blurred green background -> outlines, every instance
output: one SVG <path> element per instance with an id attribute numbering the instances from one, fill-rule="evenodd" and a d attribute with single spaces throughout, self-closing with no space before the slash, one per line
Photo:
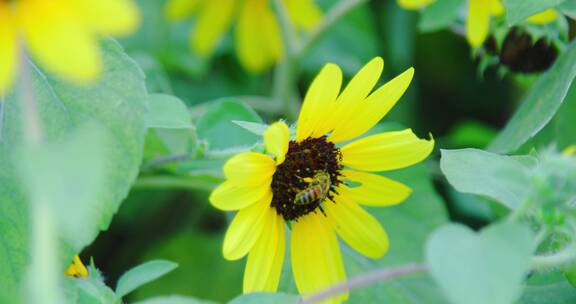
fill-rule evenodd
<path id="1" fill-rule="evenodd" d="M 440 148 L 484 147 L 507 121 L 528 86 L 534 81 L 531 76 L 501 77 L 493 67 L 481 73 L 468 45 L 463 37 L 449 30 L 427 33 L 418 33 L 418 13 L 400 9 L 394 1 L 375 0 L 354 10 L 326 34 L 303 61 L 298 81 L 301 96 L 314 76 L 326 62 L 332 62 L 341 66 L 347 79 L 374 56 L 382 56 L 385 61 L 385 74 L 381 82 L 386 81 L 412 65 L 416 70 L 415 78 L 406 94 L 385 120 L 412 127 L 421 138 L 432 132 Z M 180 265 L 175 271 L 132 294 L 129 301 L 165 294 L 186 294 L 204 299 L 222 301 L 231 299 L 240 293 L 244 261 L 228 262 L 221 255 L 221 245 L 228 218 L 208 204 L 209 186 L 194 189 L 154 189 L 137 184 L 121 207 L 109 230 L 100 234 L 97 240 L 82 253 L 83 260 L 93 256 L 97 267 L 102 270 L 109 285 L 114 286 L 117 279 L 126 269 L 151 259 L 168 259 Z M 175 94 L 190 107 L 192 116 L 198 118 L 206 111 L 205 103 L 228 96 L 271 96 L 274 71 L 258 75 L 250 75 L 240 67 L 234 53 L 230 31 L 213 57 L 208 60 L 195 56 L 189 47 L 189 33 L 194 21 L 174 23 L 166 22 L 163 12 L 164 1 L 140 0 L 139 4 L 145 20 L 138 33 L 121 42 L 130 56 L 136 60 L 146 73 L 149 92 Z M 436 191 L 446 200 L 449 218 L 476 227 L 484 226 L 498 212 L 490 204 L 468 195 L 459 194 L 447 187 L 440 177 L 437 162 L 432 161 L 427 169 L 433 174 Z M 145 155 L 149 161 L 154 157 L 157 136 L 149 133 Z M 231 113 L 230 119 L 252 120 L 250 111 L 240 110 Z M 258 111 L 266 123 L 278 119 L 278 115 Z M 183 162 L 178 170 L 185 170 L 186 166 L 197 169 L 203 165 Z M 318 2 L 324 9 L 332 6 L 336 1 L 324 0 Z"/>

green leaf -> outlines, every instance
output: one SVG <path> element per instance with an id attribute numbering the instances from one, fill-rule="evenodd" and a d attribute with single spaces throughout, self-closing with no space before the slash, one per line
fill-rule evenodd
<path id="1" fill-rule="evenodd" d="M 436 2 L 426 7 L 422 13 L 419 25 L 419 30 L 423 32 L 431 32 L 445 28 L 451 25 L 458 17 L 458 12 L 464 5 L 464 0 L 437 0 Z"/>
<path id="2" fill-rule="evenodd" d="M 300 297 L 296 295 L 289 294 L 283 293 L 254 293 L 242 295 L 228 302 L 228 304 L 282 304 L 295 304 L 300 302 Z"/>
<path id="3" fill-rule="evenodd" d="M 191 122 L 191 117 L 185 104 L 178 98 L 170 95 L 160 94 L 150 94 L 148 102 L 149 109 L 146 116 L 146 123 L 148 128 L 179 129 L 187 129 L 194 128 Z"/>
<path id="4" fill-rule="evenodd" d="M 177 267 L 177 264 L 167 261 L 157 260 L 148 262 L 131 269 L 122 275 L 119 280 L 116 289 L 116 293 L 118 297 L 123 297 L 141 286 L 155 280 L 173 270 Z"/>
<path id="5" fill-rule="evenodd" d="M 440 166 L 449 183 L 457 190 L 461 192 L 469 193 L 486 196 L 494 199 L 511 209 L 517 208 L 526 198 L 530 194 L 531 188 L 526 186 L 531 184 L 530 173 L 531 168 L 536 164 L 536 159 L 530 156 L 504 156 L 476 149 L 463 149 L 459 150 L 441 150 L 441 159 Z"/>
<path id="6" fill-rule="evenodd" d="M 576 265 L 573 266 L 569 268 L 564 271 L 564 274 L 566 278 L 575 289 L 576 287 Z"/>
<path id="7" fill-rule="evenodd" d="M 90 124 L 74 131 L 70 138 L 66 138 L 63 142 L 36 146 L 28 146 L 19 153 L 24 189 L 28 194 L 31 202 L 38 202 L 47 203 L 54 216 L 60 237 L 65 244 L 67 248 L 82 248 L 95 236 L 95 228 L 99 227 L 103 215 L 98 210 L 101 204 L 99 197 L 100 193 L 106 192 L 105 184 L 107 159 L 112 157 L 104 148 L 110 144 L 109 134 L 96 124 Z"/>
<path id="8" fill-rule="evenodd" d="M 61 266 L 67 265 L 71 260 L 73 252 L 78 252 L 85 246 L 91 243 L 100 231 L 107 228 L 112 218 L 136 177 L 141 160 L 144 137 L 146 130 L 144 116 L 146 108 L 147 94 L 144 84 L 144 76 L 132 60 L 126 56 L 120 46 L 112 40 L 105 40 L 102 44 L 104 71 L 100 81 L 89 87 L 77 87 L 46 74 L 36 68 L 31 68 L 32 88 L 42 122 L 42 128 L 46 142 L 53 143 L 63 142 L 79 126 L 89 123 L 100 126 L 107 134 L 109 144 L 96 148 L 106 156 L 104 167 L 104 188 L 93 199 L 94 205 L 86 206 L 86 212 L 90 212 L 93 226 L 86 223 L 74 230 L 68 232 L 68 241 L 59 257 Z M 4 119 L 0 144 L 0 229 L 0 285 L 2 289 L 0 296 L 0 302 L 18 303 L 19 287 L 29 253 L 28 245 L 29 224 L 27 198 L 23 187 L 23 183 L 17 175 L 14 161 L 19 157 L 21 142 L 23 137 L 22 122 L 22 114 L 19 96 L 16 91 L 7 96 L 4 105 Z M 67 210 L 54 210 L 55 214 L 74 216 Z M 52 171 L 54 179 L 58 179 L 60 170 Z"/>
<path id="9" fill-rule="evenodd" d="M 514 151 L 544 128 L 553 117 L 562 104 L 567 94 L 573 80 L 576 75 L 576 42 L 573 42 L 546 73 L 542 75 L 532 87 L 520 106 L 501 133 L 496 138 L 489 147 L 489 151 L 500 153 L 508 153 Z M 526 3 L 531 3 L 534 1 L 526 1 Z"/>
<path id="10" fill-rule="evenodd" d="M 573 19 L 576 19 L 576 1 L 566 1 L 557 8 L 564 14 L 568 16 Z"/>
<path id="11" fill-rule="evenodd" d="M 550 272 L 537 273 L 533 275 L 528 279 L 528 283 L 525 288 L 523 295 L 517 303 L 520 304 L 571 304 L 576 303 L 576 289 L 568 283 L 558 271 Z"/>
<path id="12" fill-rule="evenodd" d="M 426 247 L 426 259 L 432 275 L 440 285 L 452 303 L 467 304 L 505 304 L 512 303 L 520 294 L 523 280 L 529 268 L 533 250 L 533 236 L 531 231 L 528 227 L 518 224 L 505 222 L 492 225 L 477 233 L 462 225 L 456 224 L 449 224 L 435 231 L 430 238 Z"/>
<path id="13" fill-rule="evenodd" d="M 558 5 L 564 2 L 566 0 L 540 0 L 536 1 L 518 0 L 503 0 L 502 3 L 506 10 L 507 24 L 511 26 L 522 21 L 527 18 L 544 10 Z"/>
<path id="14" fill-rule="evenodd" d="M 85 304 L 120 303 L 119 298 L 115 295 L 114 291 L 107 286 L 99 270 L 95 267 L 93 259 L 88 267 L 88 277 L 84 278 L 77 278 L 65 277 L 65 283 L 67 298 L 69 303 Z"/>
<path id="15" fill-rule="evenodd" d="M 157 297 L 134 303 L 135 304 L 211 304 L 215 302 L 196 299 L 196 298 L 181 296 L 175 295 L 167 296 Z"/>
<path id="16" fill-rule="evenodd" d="M 245 121 L 233 120 L 232 123 L 254 134 L 259 136 L 263 136 L 264 133 L 268 127 L 268 125 L 267 124 Z"/>
<path id="17" fill-rule="evenodd" d="M 227 100 L 217 101 L 211 104 L 205 114 L 201 117 L 197 123 L 197 129 L 199 138 L 208 141 L 210 149 L 223 149 L 241 146 L 252 146 L 260 137 L 238 126 L 232 122 L 239 120 L 258 123 L 262 123 L 262 120 L 254 110 L 244 103 L 233 99 L 225 99 Z"/>

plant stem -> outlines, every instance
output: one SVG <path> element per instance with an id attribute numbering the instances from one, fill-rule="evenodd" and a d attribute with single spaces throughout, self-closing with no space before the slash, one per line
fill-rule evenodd
<path id="1" fill-rule="evenodd" d="M 553 254 L 540 256 L 535 256 L 532 258 L 531 265 L 532 269 L 539 271 L 552 269 L 576 263 L 576 242 L 573 242 L 564 248 L 560 251 Z"/>
<path id="2" fill-rule="evenodd" d="M 525 213 L 529 210 L 532 205 L 533 201 L 531 197 L 527 197 L 522 203 L 522 204 L 515 209 L 509 214 L 508 219 L 509 222 L 516 222 L 525 215 Z"/>
<path id="3" fill-rule="evenodd" d="M 273 6 L 275 11 L 278 18 L 279 23 L 281 32 L 281 36 L 283 43 L 285 54 L 286 57 L 291 58 L 296 54 L 297 49 L 299 49 L 299 42 L 298 37 L 294 28 L 291 21 L 286 8 L 282 0 L 273 0 Z"/>
<path id="4" fill-rule="evenodd" d="M 43 135 L 40 118 L 33 92 L 32 80 L 30 73 L 30 63 L 26 55 L 23 47 L 22 46 L 20 56 L 20 69 L 19 71 L 20 75 L 19 92 L 23 114 L 23 127 L 25 134 L 25 139 L 28 144 L 38 144 L 42 141 Z"/>
<path id="5" fill-rule="evenodd" d="M 146 176 L 142 177 L 139 177 L 134 184 L 134 188 L 144 188 L 167 189 L 171 189 L 202 190 L 211 190 L 216 187 L 218 183 L 215 181 L 204 180 L 199 178 L 190 177 L 168 176 Z"/>
<path id="6" fill-rule="evenodd" d="M 393 268 L 385 268 L 378 271 L 363 274 L 358 276 L 313 295 L 301 301 L 302 304 L 307 304 L 316 303 L 352 289 L 361 287 L 383 281 L 407 275 L 427 271 L 426 267 L 424 265 L 412 264 Z"/>
<path id="7" fill-rule="evenodd" d="M 350 11 L 364 3 L 368 0 L 342 0 L 337 4 L 326 14 L 322 20 L 309 35 L 304 41 L 301 46 L 297 53 L 299 57 L 308 52 L 327 31 L 337 22 Z"/>

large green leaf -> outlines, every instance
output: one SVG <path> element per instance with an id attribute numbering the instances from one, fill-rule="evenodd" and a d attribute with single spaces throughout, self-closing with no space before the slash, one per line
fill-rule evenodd
<path id="1" fill-rule="evenodd" d="M 522 104 L 510 120 L 504 129 L 489 146 L 489 150 L 499 153 L 508 153 L 514 151 L 544 128 L 553 117 L 562 104 L 567 94 L 573 80 L 576 75 L 576 42 L 573 42 L 557 60 L 553 66 L 543 75 L 539 78 L 523 101 Z M 535 1 L 525 1 L 526 3 Z"/>
<path id="2" fill-rule="evenodd" d="M 106 229 L 135 178 L 141 161 L 143 142 L 146 129 L 144 118 L 147 96 L 144 84 L 144 76 L 134 62 L 125 55 L 121 47 L 113 40 L 105 40 L 102 45 L 105 69 L 101 79 L 95 85 L 88 87 L 77 87 L 46 74 L 37 68 L 31 67 L 32 89 L 39 110 L 45 140 L 50 143 L 60 142 L 81 125 L 89 122 L 103 129 L 109 139 L 107 145 L 97 147 L 106 157 L 104 167 L 104 185 L 86 208 L 91 217 L 92 221 L 69 231 L 60 261 L 64 266 L 70 262 L 70 253 L 79 251 L 94 240 L 100 230 Z M 14 163 L 18 156 L 23 135 L 22 124 L 23 117 L 17 89 L 5 99 L 4 109 L 5 113 L 0 144 L 0 225 L 0 283 L 2 287 L 0 302 L 15 303 L 18 296 L 20 283 L 28 258 L 28 237 L 29 223 L 27 201 L 23 183 L 18 177 Z M 55 214 L 74 216 L 67 210 L 52 210 Z M 58 178 L 59 171 L 54 171 L 54 178 Z M 65 166 L 72 166 L 74 162 L 61 164 Z"/>
<path id="3" fill-rule="evenodd" d="M 484 229 L 478 234 L 463 225 L 451 224 L 438 229 L 430 238 L 426 249 L 427 262 L 433 276 L 439 283 L 452 303 L 465 304 L 482 304 L 486 303 L 499 304 L 511 303 L 519 296 L 525 275 L 529 269 L 530 260 L 533 250 L 533 238 L 531 230 L 526 226 L 513 223 L 506 222 L 496 224 Z"/>
<path id="4" fill-rule="evenodd" d="M 507 21 L 509 25 L 513 25 L 537 13 L 541 12 L 546 9 L 553 7 L 560 4 L 566 0 L 539 0 L 535 1 L 525 0 L 502 0 L 506 10 Z"/>
<path id="5" fill-rule="evenodd" d="M 526 198 L 531 192 L 531 188 L 526 186 L 531 183 L 530 176 L 530 170 L 536 163 L 536 159 L 529 156 L 504 156 L 476 149 L 463 149 L 459 150 L 442 150 L 442 156 L 440 166 L 449 183 L 457 190 L 461 192 L 469 193 L 486 196 L 494 199 L 511 209 L 517 208 Z"/>

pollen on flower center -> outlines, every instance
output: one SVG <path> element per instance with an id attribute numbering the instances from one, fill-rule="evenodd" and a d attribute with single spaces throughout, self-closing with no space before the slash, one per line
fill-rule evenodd
<path id="1" fill-rule="evenodd" d="M 339 179 L 341 167 L 341 154 L 334 144 L 326 140 L 326 136 L 318 138 L 308 138 L 300 142 L 290 141 L 288 150 L 284 162 L 278 166 L 274 175 L 271 186 L 273 194 L 271 205 L 286 221 L 296 220 L 300 217 L 318 209 L 322 210 L 321 203 L 328 200 L 332 200 L 336 187 L 341 183 Z"/>

